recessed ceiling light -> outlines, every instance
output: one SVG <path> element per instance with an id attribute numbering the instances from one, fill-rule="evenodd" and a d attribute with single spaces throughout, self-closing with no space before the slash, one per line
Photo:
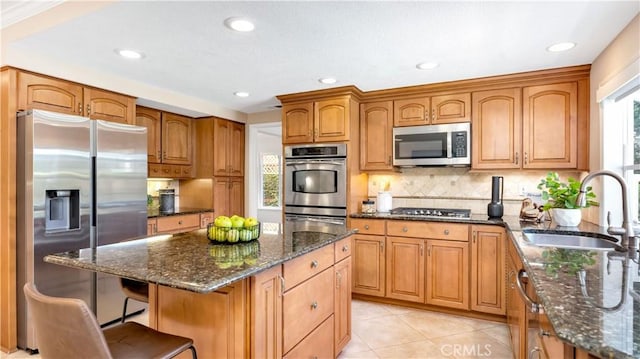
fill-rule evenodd
<path id="1" fill-rule="evenodd" d="M 559 52 L 568 50 L 576 46 L 576 44 L 572 42 L 562 42 L 549 46 L 546 51 L 555 52 Z"/>
<path id="2" fill-rule="evenodd" d="M 126 49 L 116 49 L 115 52 L 119 55 L 126 58 L 131 59 L 140 59 L 144 57 L 144 54 L 140 52 L 134 50 Z"/>
<path id="3" fill-rule="evenodd" d="M 418 63 L 416 66 L 417 69 L 424 70 L 429 69 L 433 69 L 439 66 L 440 65 L 436 62 L 421 62 L 423 63 Z"/>
<path id="4" fill-rule="evenodd" d="M 254 30 L 255 26 L 251 21 L 245 18 L 237 17 L 232 17 L 227 19 L 223 22 L 227 27 L 233 30 L 241 32 L 249 32 Z"/>
<path id="5" fill-rule="evenodd" d="M 328 78 L 322 78 L 318 79 L 319 82 L 323 84 L 334 84 L 338 81 L 336 79 L 331 77 L 326 77 Z"/>
<path id="6" fill-rule="evenodd" d="M 238 97 L 248 97 L 249 95 L 249 93 L 247 92 L 237 91 L 239 92 L 234 92 L 234 95 Z"/>

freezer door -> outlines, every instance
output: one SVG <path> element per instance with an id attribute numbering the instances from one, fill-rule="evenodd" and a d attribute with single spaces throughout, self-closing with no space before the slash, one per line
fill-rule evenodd
<path id="1" fill-rule="evenodd" d="M 90 205 L 91 201 L 90 178 L 90 122 L 87 118 L 34 110 L 18 116 L 17 201 L 17 273 L 18 295 L 18 347 L 37 349 L 35 335 L 31 325 L 22 288 L 25 282 L 33 281 L 41 292 L 49 296 L 79 298 L 90 304 L 91 272 L 45 263 L 42 258 L 48 254 L 90 247 Z"/>
<path id="2" fill-rule="evenodd" d="M 147 214 L 146 199 L 147 188 L 146 184 L 147 174 L 147 142 L 146 128 L 142 127 L 97 120 L 91 122 L 94 127 L 93 136 L 93 147 L 95 158 L 95 187 L 96 193 L 95 244 L 99 246 L 123 241 L 146 235 Z M 98 273 L 97 288 L 97 313 L 98 321 L 103 324 L 118 318 L 121 314 L 124 297 L 121 291 L 116 277 Z M 136 304 L 132 303 L 131 309 L 136 310 Z"/>

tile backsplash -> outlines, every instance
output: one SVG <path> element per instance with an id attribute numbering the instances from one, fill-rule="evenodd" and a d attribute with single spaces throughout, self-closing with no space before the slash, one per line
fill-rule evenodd
<path id="1" fill-rule="evenodd" d="M 174 203 L 177 209 L 179 206 L 180 193 L 179 188 L 179 180 L 161 180 L 147 179 L 147 195 L 153 197 L 153 205 L 158 206 L 159 195 L 158 190 L 161 189 L 174 189 L 175 193 L 175 198 Z"/>
<path id="2" fill-rule="evenodd" d="M 400 172 L 392 174 L 370 174 L 368 182 L 368 196 L 375 201 L 379 191 L 383 191 L 387 183 L 393 198 L 392 207 L 405 207 L 469 208 L 475 214 L 487 214 L 487 205 L 491 199 L 491 188 L 492 176 L 504 176 L 504 215 L 518 215 L 524 198 L 529 197 L 533 199 L 535 203 L 541 203 L 540 192 L 537 188 L 538 183 L 549 171 L 472 171 L 468 168 L 440 167 L 427 168 L 422 166 L 415 168 L 402 168 Z M 584 176 L 584 172 L 574 171 L 558 171 L 562 180 L 571 177 L 578 179 Z"/>

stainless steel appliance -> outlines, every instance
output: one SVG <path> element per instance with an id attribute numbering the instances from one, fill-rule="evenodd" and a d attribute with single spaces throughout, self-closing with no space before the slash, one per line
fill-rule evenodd
<path id="1" fill-rule="evenodd" d="M 147 175 L 146 128 L 36 110 L 18 114 L 17 201 L 17 227 L 18 347 L 30 350 L 37 350 L 37 341 L 21 287 L 28 281 L 33 281 L 42 293 L 53 296 L 78 298 L 84 300 L 96 314 L 100 323 L 105 324 L 120 317 L 124 297 L 116 277 L 45 263 L 42 257 L 52 253 L 88 248 L 121 241 L 146 234 L 146 181 Z M 137 311 L 145 307 L 141 304 L 137 304 Z"/>
<path id="2" fill-rule="evenodd" d="M 436 208 L 425 208 L 403 207 L 399 207 L 391 210 L 390 214 L 395 214 L 409 216 L 432 217 L 436 218 L 437 217 L 453 218 L 470 219 L 471 217 L 471 211 L 468 209 L 458 209 Z"/>
<path id="3" fill-rule="evenodd" d="M 346 163 L 347 149 L 346 144 L 323 144 L 288 146 L 284 148 L 285 158 L 285 188 L 284 192 L 285 200 L 285 216 L 299 215 L 308 216 L 317 216 L 329 218 L 346 218 L 346 188 L 347 176 Z"/>
<path id="4" fill-rule="evenodd" d="M 393 128 L 393 166 L 470 166 L 471 162 L 470 152 L 470 123 L 454 123 L 449 124 L 402 127 Z"/>

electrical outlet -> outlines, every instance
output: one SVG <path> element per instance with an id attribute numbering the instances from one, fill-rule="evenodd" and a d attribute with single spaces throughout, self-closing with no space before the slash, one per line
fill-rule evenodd
<path id="1" fill-rule="evenodd" d="M 518 189 L 519 187 L 519 195 L 523 197 L 526 196 L 526 186 L 523 184 L 519 184 Z"/>

